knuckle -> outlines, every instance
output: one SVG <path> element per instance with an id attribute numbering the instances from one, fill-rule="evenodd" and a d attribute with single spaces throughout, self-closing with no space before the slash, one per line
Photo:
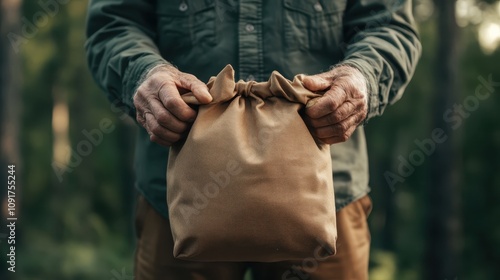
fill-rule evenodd
<path id="1" fill-rule="evenodd" d="M 356 117 L 356 123 L 360 123 L 364 119 L 366 115 L 364 111 L 363 113 L 358 114 Z"/>
<path id="2" fill-rule="evenodd" d="M 348 133 L 345 133 L 341 135 L 340 138 L 341 141 L 344 142 L 348 140 L 350 136 Z"/>
<path id="3" fill-rule="evenodd" d="M 182 133 L 186 131 L 187 129 L 188 131 L 188 124 L 183 122 L 180 122 L 179 126 L 178 124 L 179 132 L 181 132 Z"/>
<path id="4" fill-rule="evenodd" d="M 187 86 L 191 88 L 192 88 L 196 81 L 197 80 L 195 76 L 194 75 L 185 73 L 182 77 L 183 80 L 186 85 Z"/>
<path id="5" fill-rule="evenodd" d="M 352 84 L 350 82 L 347 78 L 348 77 L 341 77 L 336 80 L 336 84 L 341 88 L 345 90 L 349 90 L 350 89 Z"/>
<path id="6" fill-rule="evenodd" d="M 205 84 L 196 82 L 191 85 L 191 91 L 201 91 L 207 89 L 206 85 Z"/>
<path id="7" fill-rule="evenodd" d="M 183 77 L 184 77 L 185 80 L 191 81 L 196 80 L 196 77 L 192 74 L 188 73 L 184 73 Z"/>
<path id="8" fill-rule="evenodd" d="M 326 138 L 326 134 L 327 134 L 325 130 L 323 129 L 315 129 L 314 131 L 316 136 L 319 138 Z"/>
<path id="9" fill-rule="evenodd" d="M 136 118 L 137 122 L 143 126 L 145 125 L 144 121 L 142 117 L 138 111 L 136 114 Z"/>
<path id="10" fill-rule="evenodd" d="M 160 125 L 156 123 L 156 124 L 153 125 L 150 129 L 150 130 L 153 134 L 158 135 L 161 133 L 161 129 L 162 130 Z"/>
<path id="11" fill-rule="evenodd" d="M 352 110 L 351 111 L 361 112 L 365 111 L 365 105 L 361 104 L 358 104 L 354 105 Z"/>
<path id="12" fill-rule="evenodd" d="M 337 118 L 336 114 L 328 114 L 326 118 L 326 119 L 328 123 L 329 124 L 333 124 L 337 122 L 338 121 Z"/>
<path id="13" fill-rule="evenodd" d="M 318 120 L 317 119 L 313 119 L 309 117 L 308 116 L 305 120 L 308 125 L 313 131 L 313 133 L 315 129 L 321 126 L 320 125 L 320 124 Z"/>
<path id="14" fill-rule="evenodd" d="M 339 122 L 345 118 L 347 114 L 347 111 L 345 107 L 340 107 L 335 113 L 334 119 L 335 123 Z"/>
<path id="15" fill-rule="evenodd" d="M 332 95 L 334 94 L 328 94 L 328 99 L 325 101 L 328 108 L 332 109 L 336 108 L 336 103 L 337 103 L 334 96 Z"/>
<path id="16" fill-rule="evenodd" d="M 165 100 L 165 104 L 164 104 L 166 108 L 170 111 L 175 110 L 179 105 L 179 100 L 177 98 L 173 98 L 169 96 L 167 96 Z"/>
<path id="17" fill-rule="evenodd" d="M 162 111 L 158 113 L 157 114 L 157 119 L 160 124 L 166 124 L 170 121 L 170 117 L 168 113 L 166 111 Z"/>
<path id="18" fill-rule="evenodd" d="M 339 125 L 339 130 L 342 135 L 347 133 L 348 129 L 349 129 L 349 125 L 345 122 L 341 123 Z"/>
<path id="19" fill-rule="evenodd" d="M 180 135 L 182 134 L 175 134 L 171 136 L 169 140 L 170 140 L 170 142 L 174 143 L 180 140 L 182 136 Z"/>
<path id="20" fill-rule="evenodd" d="M 346 103 L 347 105 L 345 109 L 346 112 L 344 113 L 348 113 L 350 111 L 352 112 L 353 111 L 358 107 L 360 106 L 356 104 L 355 104 L 352 102 L 348 102 Z M 362 103 L 361 106 L 363 106 Z"/>

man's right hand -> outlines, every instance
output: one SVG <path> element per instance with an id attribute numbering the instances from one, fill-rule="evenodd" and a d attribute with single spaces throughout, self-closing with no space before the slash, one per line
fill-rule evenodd
<path id="1" fill-rule="evenodd" d="M 213 101 L 206 85 L 191 74 L 183 73 L 173 66 L 165 65 L 153 69 L 147 76 L 138 88 L 133 98 L 133 100 L 136 110 L 136 119 L 146 130 L 150 136 L 151 141 L 164 146 L 169 146 L 180 140 L 196 118 L 197 112 L 186 104 L 181 97 L 181 93 L 192 92 L 197 101 L 202 104 L 206 104 Z"/>

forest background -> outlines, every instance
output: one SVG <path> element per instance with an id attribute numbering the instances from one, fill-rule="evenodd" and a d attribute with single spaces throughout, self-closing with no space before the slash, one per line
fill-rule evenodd
<path id="1" fill-rule="evenodd" d="M 86 65 L 83 46 L 85 40 L 84 25 L 88 1 L 82 0 L 55 0 L 57 11 L 46 10 L 40 1 L 0 0 L 0 122 L 1 126 L 0 199 L 2 205 L 0 235 L 0 279 L 100 279 L 123 280 L 132 279 L 134 238 L 133 223 L 135 196 L 132 165 L 136 127 L 134 123 L 112 107 L 92 80 Z M 500 1 L 449 0 L 415 0 L 414 9 L 423 45 L 423 54 L 412 82 L 401 100 L 388 108 L 382 117 L 374 119 L 366 126 L 370 161 L 370 182 L 374 207 L 369 219 L 372 237 L 370 275 L 373 280 L 454 279 L 497 280 L 500 274 L 500 53 Z M 16 164 L 16 273 L 7 271 L 8 238 L 10 233 L 7 228 L 7 165 Z M 84 133 L 99 128 L 102 121 L 111 123 L 111 131 L 104 132 L 101 140 L 93 144 L 90 152 L 80 153 L 77 146 L 88 138 Z"/>

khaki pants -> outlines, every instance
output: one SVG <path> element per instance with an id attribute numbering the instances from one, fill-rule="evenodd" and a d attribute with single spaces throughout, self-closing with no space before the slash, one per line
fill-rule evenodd
<path id="1" fill-rule="evenodd" d="M 169 222 L 153 209 L 143 196 L 140 195 L 137 206 L 136 221 L 137 245 L 135 259 L 135 280 L 242 280 L 247 268 L 251 268 L 255 280 L 321 280 L 325 279 L 360 280 L 368 279 L 368 265 L 370 241 L 370 235 L 366 219 L 370 212 L 372 206 L 370 198 L 366 196 L 354 202 L 337 212 L 337 223 L 338 233 L 337 254 L 326 259 L 316 259 L 314 255 L 301 261 L 290 261 L 273 263 L 195 262 L 184 261 L 173 258 L 173 242 Z"/>

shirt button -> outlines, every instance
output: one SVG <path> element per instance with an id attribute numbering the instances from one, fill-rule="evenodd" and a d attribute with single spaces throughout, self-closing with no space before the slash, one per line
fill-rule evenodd
<path id="1" fill-rule="evenodd" d="M 182 2 L 179 6 L 179 10 L 183 12 L 187 11 L 188 7 L 188 5 L 184 2 Z"/>
<path id="2" fill-rule="evenodd" d="M 322 12 L 323 10 L 322 5 L 318 2 L 314 4 L 314 8 L 316 12 Z"/>
<path id="3" fill-rule="evenodd" d="M 252 75 L 248 75 L 246 79 L 247 82 L 251 81 L 255 81 L 255 77 Z"/>
<path id="4" fill-rule="evenodd" d="M 253 32 L 255 29 L 254 25 L 250 24 L 247 24 L 245 27 L 246 31 L 249 32 Z"/>

